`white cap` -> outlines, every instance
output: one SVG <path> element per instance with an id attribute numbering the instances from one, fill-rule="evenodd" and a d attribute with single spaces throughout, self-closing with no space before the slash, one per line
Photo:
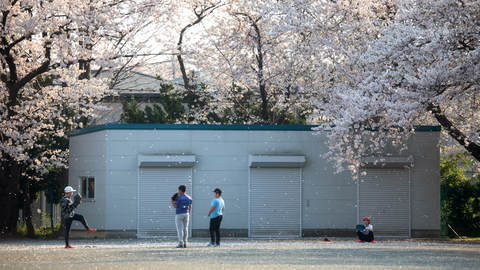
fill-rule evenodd
<path id="1" fill-rule="evenodd" d="M 71 186 L 67 186 L 66 188 L 65 186 L 64 192 L 67 193 L 73 192 L 77 190 L 74 190 Z"/>

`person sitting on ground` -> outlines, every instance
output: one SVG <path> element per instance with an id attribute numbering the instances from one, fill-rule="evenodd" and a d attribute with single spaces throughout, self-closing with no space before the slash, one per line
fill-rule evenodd
<path id="1" fill-rule="evenodd" d="M 357 235 L 359 239 L 357 242 L 361 243 L 366 242 L 370 242 L 375 243 L 373 231 L 373 227 L 370 223 L 370 221 L 371 221 L 369 217 L 364 217 L 363 220 L 365 227 L 365 229 L 361 230 L 356 230 Z"/>

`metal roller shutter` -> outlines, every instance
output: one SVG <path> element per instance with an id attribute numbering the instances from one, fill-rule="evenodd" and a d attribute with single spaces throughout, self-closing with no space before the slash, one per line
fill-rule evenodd
<path id="1" fill-rule="evenodd" d="M 301 237 L 301 168 L 251 168 L 250 173 L 250 204 L 249 227 L 249 235 L 252 237 Z"/>
<path id="2" fill-rule="evenodd" d="M 177 235 L 175 223 L 175 210 L 171 205 L 170 198 L 177 190 L 179 185 L 184 184 L 187 186 L 187 194 L 191 195 L 192 188 L 191 173 L 191 168 L 139 168 L 139 198 L 138 221 L 138 238 L 151 238 Z M 191 229 L 191 225 L 188 227 Z"/>
<path id="3" fill-rule="evenodd" d="M 411 237 L 410 220 L 410 175 L 409 170 L 399 169 L 366 169 L 360 171 L 358 186 L 358 222 L 363 224 L 362 217 L 369 216 L 374 229 L 375 236 Z"/>

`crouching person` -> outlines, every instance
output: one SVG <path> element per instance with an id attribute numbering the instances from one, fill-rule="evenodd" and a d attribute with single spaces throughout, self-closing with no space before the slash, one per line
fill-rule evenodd
<path id="1" fill-rule="evenodd" d="M 78 207 L 81 203 L 81 197 L 78 193 L 74 197 L 72 202 L 72 197 L 74 190 L 71 186 L 67 186 L 64 190 L 64 196 L 61 201 L 62 210 L 62 214 L 64 219 L 65 225 L 65 241 L 66 245 L 65 248 L 73 248 L 69 243 L 69 235 L 72 223 L 75 220 L 80 221 L 83 225 L 87 231 L 89 233 L 97 231 L 96 229 L 92 229 L 88 227 L 87 221 L 85 219 L 83 215 L 75 214 L 73 210 Z"/>
<path id="2" fill-rule="evenodd" d="M 357 228 L 356 232 L 359 239 L 357 242 L 370 242 L 375 243 L 373 231 L 373 227 L 370 223 L 370 221 L 371 221 L 369 217 L 364 217 L 363 221 L 365 226 L 366 227 L 362 230 L 358 230 Z"/>

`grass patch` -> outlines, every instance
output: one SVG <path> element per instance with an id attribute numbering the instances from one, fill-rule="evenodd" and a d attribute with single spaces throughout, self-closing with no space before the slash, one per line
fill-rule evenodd
<path id="1" fill-rule="evenodd" d="M 454 238 L 449 240 L 454 241 L 463 241 L 467 242 L 472 241 L 480 241 L 480 237 L 476 237 L 470 238 L 466 237 L 468 238 Z"/>
<path id="2" fill-rule="evenodd" d="M 48 238 L 60 228 L 60 223 L 54 225 L 53 230 L 52 232 L 52 227 L 48 226 L 43 226 L 38 228 L 34 228 L 35 233 L 34 231 L 35 237 L 37 239 L 44 239 Z M 23 237 L 27 237 L 27 229 L 26 224 L 22 222 L 17 227 L 17 231 L 18 235 Z"/>

